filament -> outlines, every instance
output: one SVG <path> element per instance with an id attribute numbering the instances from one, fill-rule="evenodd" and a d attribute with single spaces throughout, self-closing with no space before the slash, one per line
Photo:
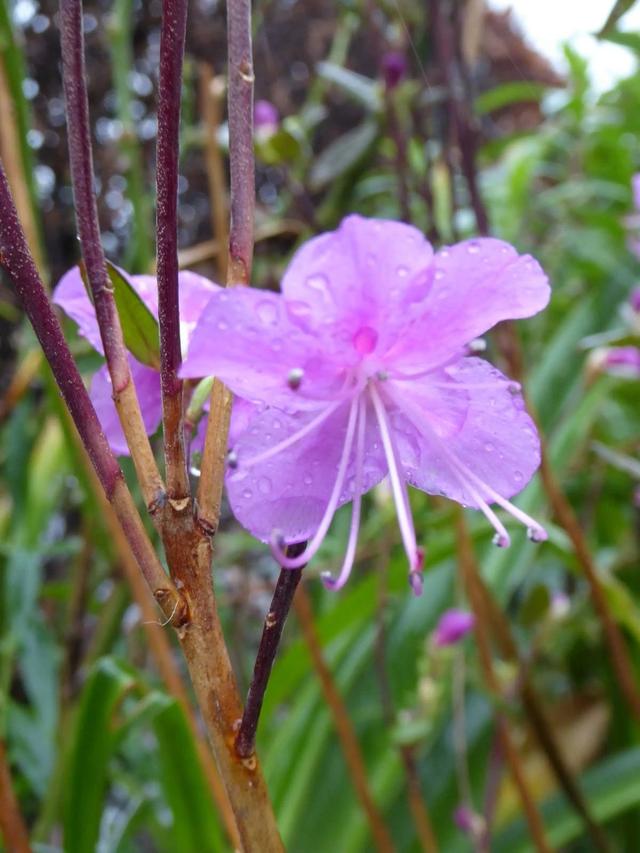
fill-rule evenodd
<path id="1" fill-rule="evenodd" d="M 339 502 L 354 441 L 357 414 L 359 407 L 359 397 L 351 402 L 346 432 L 335 482 L 326 509 L 315 534 L 303 552 L 295 557 L 288 557 L 282 549 L 277 532 L 274 532 L 270 545 L 273 555 L 283 568 L 292 569 L 301 568 L 315 555 L 327 533 Z"/>
<path id="2" fill-rule="evenodd" d="M 358 409 L 358 415 L 355 456 L 355 471 L 354 494 L 349 535 L 347 546 L 342 566 L 338 574 L 335 578 L 328 572 L 322 574 L 322 580 L 325 587 L 331 590 L 337 590 L 343 587 L 349 577 L 354 563 L 358 536 L 360 524 L 362 496 L 366 419 L 366 404 L 360 396 L 357 403 Z"/>

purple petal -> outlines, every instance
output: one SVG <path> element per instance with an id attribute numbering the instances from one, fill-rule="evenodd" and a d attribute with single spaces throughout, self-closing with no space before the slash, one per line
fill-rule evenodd
<path id="1" fill-rule="evenodd" d="M 632 176 L 632 188 L 633 204 L 636 211 L 640 212 L 640 173 L 637 173 Z"/>
<path id="2" fill-rule="evenodd" d="M 467 506 L 479 507 L 478 495 L 487 502 L 492 502 L 491 488 L 505 499 L 522 490 L 538 467 L 540 459 L 539 442 L 535 426 L 524 408 L 524 403 L 515 383 L 511 382 L 489 363 L 474 357 L 466 357 L 442 371 L 408 382 L 388 382 L 389 389 L 397 408 L 392 418 L 396 431 L 404 471 L 410 483 L 431 494 L 441 494 Z M 438 394 L 442 397 L 438 409 L 433 406 Z"/>
<path id="3" fill-rule="evenodd" d="M 103 348 L 94 307 L 89 297 L 81 276 L 79 267 L 75 266 L 64 275 L 54 290 L 52 301 L 57 305 L 77 324 L 79 333 L 88 340 L 97 351 L 103 354 Z"/>
<path id="4" fill-rule="evenodd" d="M 442 614 L 434 631 L 433 637 L 435 645 L 439 647 L 453 645 L 457 643 L 469 633 L 473 630 L 475 623 L 475 618 L 473 614 L 467 611 L 458 609 L 451 609 Z"/>
<path id="5" fill-rule="evenodd" d="M 379 337 L 378 349 L 384 347 L 406 323 L 407 313 L 412 306 L 424 299 L 431 285 L 433 250 L 419 230 L 407 224 L 387 220 L 369 219 L 354 214 L 343 220 L 338 230 L 315 238 L 304 244 L 295 254 L 282 280 L 282 292 L 300 324 L 309 329 L 320 330 L 325 340 L 329 334 L 337 347 L 352 350 L 351 342 L 362 328 L 376 329 Z"/>
<path id="6" fill-rule="evenodd" d="M 187 350 L 194 330 L 203 313 L 206 306 L 213 295 L 222 289 L 219 285 L 200 275 L 190 271 L 181 271 L 179 275 L 179 290 L 180 312 L 181 340 L 183 351 Z"/>
<path id="7" fill-rule="evenodd" d="M 226 483 L 231 506 L 240 523 L 259 539 L 268 542 L 275 530 L 279 531 L 288 543 L 306 540 L 314 534 L 323 515 L 336 479 L 336 469 L 344 441 L 350 405 L 344 402 L 316 429 L 285 450 L 270 458 L 243 469 L 243 460 L 249 460 L 279 444 L 317 417 L 317 413 L 300 412 L 290 415 L 275 409 L 268 409 L 255 415 L 234 446 L 237 468 L 228 473 Z M 379 438 L 374 418 L 371 412 L 367 420 L 366 450 L 362 486 L 362 494 L 373 487 L 387 472 L 379 450 Z M 339 501 L 339 506 L 352 499 L 356 461 L 351 458 L 346 478 L 346 487 Z"/>
<path id="8" fill-rule="evenodd" d="M 238 287 L 227 291 L 221 290 L 210 299 L 193 333 L 188 352 L 181 369 L 181 376 L 193 378 L 215 375 L 240 397 L 286 407 L 302 408 L 311 400 L 324 400 L 338 392 L 342 385 L 340 366 L 333 361 L 330 354 L 323 353 L 317 340 L 290 320 L 284 299 L 278 294 Z M 288 383 L 291 371 L 300 371 L 303 378 L 295 390 Z"/>
<path id="9" fill-rule="evenodd" d="M 90 396 L 101 424 L 112 449 L 118 455 L 130 455 L 112 396 L 112 385 L 106 364 L 94 375 L 90 390 Z M 152 435 L 158 428 L 161 418 L 160 376 L 158 372 L 141 364 L 129 356 L 131 375 L 135 385 L 139 400 L 144 424 L 148 434 Z"/>
<path id="10" fill-rule="evenodd" d="M 433 285 L 425 302 L 419 320 L 412 322 L 393 353 L 394 365 L 398 367 L 419 366 L 423 369 L 444 363 L 461 352 L 465 344 L 478 337 L 502 320 L 522 318 L 534 315 L 545 307 L 549 300 L 550 290 L 547 278 L 539 264 L 528 255 L 520 256 L 512 246 L 500 240 L 485 238 L 467 241 L 439 251 L 435 258 L 435 272 Z"/>

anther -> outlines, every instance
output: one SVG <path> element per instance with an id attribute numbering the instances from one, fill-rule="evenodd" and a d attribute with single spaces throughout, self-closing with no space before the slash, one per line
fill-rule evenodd
<path id="1" fill-rule="evenodd" d="M 294 368 L 289 371 L 287 378 L 287 384 L 289 388 L 293 390 L 297 390 L 300 386 L 304 377 L 304 369 L 300 368 Z"/>
<path id="2" fill-rule="evenodd" d="M 546 541 L 548 539 L 548 535 L 546 531 L 541 527 L 529 527 L 527 530 L 527 536 L 530 541 L 537 543 Z"/>
<path id="3" fill-rule="evenodd" d="M 496 533 L 492 540 L 493 544 L 500 548 L 508 548 L 510 544 L 510 540 L 508 536 L 500 533 Z"/>

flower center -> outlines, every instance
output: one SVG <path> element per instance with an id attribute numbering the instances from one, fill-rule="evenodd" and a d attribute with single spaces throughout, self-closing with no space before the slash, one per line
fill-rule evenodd
<path id="1" fill-rule="evenodd" d="M 352 342 L 355 349 L 360 355 L 367 355 L 373 352 L 376 347 L 378 339 L 378 334 L 374 329 L 368 326 L 361 326 L 353 337 Z"/>

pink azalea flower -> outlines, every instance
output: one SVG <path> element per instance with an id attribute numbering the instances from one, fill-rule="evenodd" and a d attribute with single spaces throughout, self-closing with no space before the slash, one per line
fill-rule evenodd
<path id="1" fill-rule="evenodd" d="M 422 552 L 417 543 L 406 484 L 482 510 L 496 530 L 496 543 L 507 547 L 510 535 L 489 504 L 496 502 L 528 527 L 532 540 L 547 538 L 543 527 L 507 500 L 525 486 L 539 465 L 539 440 L 516 385 L 481 358 L 466 356 L 466 345 L 502 319 L 528 317 L 543 309 L 549 300 L 549 282 L 537 262 L 498 239 L 470 240 L 436 252 L 415 227 L 392 221 L 366 219 L 355 215 L 345 219 L 338 230 L 310 240 L 295 255 L 284 276 L 281 295 L 243 287 L 213 294 L 194 333 L 182 371 L 187 378 L 215 374 L 237 395 L 260 405 L 233 447 L 227 485 L 231 506 L 239 521 L 258 538 L 269 542 L 280 564 L 291 569 L 305 565 L 318 550 L 338 506 L 353 501 L 351 525 L 344 561 L 337 577 L 324 576 L 326 586 L 340 588 L 349 576 L 355 555 L 363 495 L 388 474 L 415 592 L 421 589 Z M 301 556 L 287 557 L 283 545 L 308 540 Z"/>
<path id="2" fill-rule="evenodd" d="M 435 645 L 439 647 L 454 645 L 464 638 L 468 633 L 472 631 L 475 625 L 475 618 L 473 614 L 467 611 L 459 609 L 451 609 L 442 614 L 434 631 L 433 636 Z"/>
<path id="3" fill-rule="evenodd" d="M 88 340 L 97 351 L 104 355 L 102 343 L 93 304 L 89 298 L 78 267 L 74 267 L 63 276 L 54 291 L 53 299 L 77 325 L 79 333 Z M 220 289 L 218 285 L 195 273 L 186 271 L 179 274 L 180 292 L 181 338 L 183 350 L 186 350 L 197 321 L 210 297 Z M 94 376 L 90 388 L 91 398 L 110 445 L 117 455 L 129 455 L 127 444 L 112 397 L 112 387 L 108 370 L 105 364 Z M 161 396 L 159 372 L 141 363 L 129 354 L 130 369 L 139 399 L 143 420 L 148 434 L 152 435 L 157 429 L 161 420 Z M 121 270 L 156 319 L 158 315 L 157 284 L 155 277 L 146 275 L 129 276 Z"/>

